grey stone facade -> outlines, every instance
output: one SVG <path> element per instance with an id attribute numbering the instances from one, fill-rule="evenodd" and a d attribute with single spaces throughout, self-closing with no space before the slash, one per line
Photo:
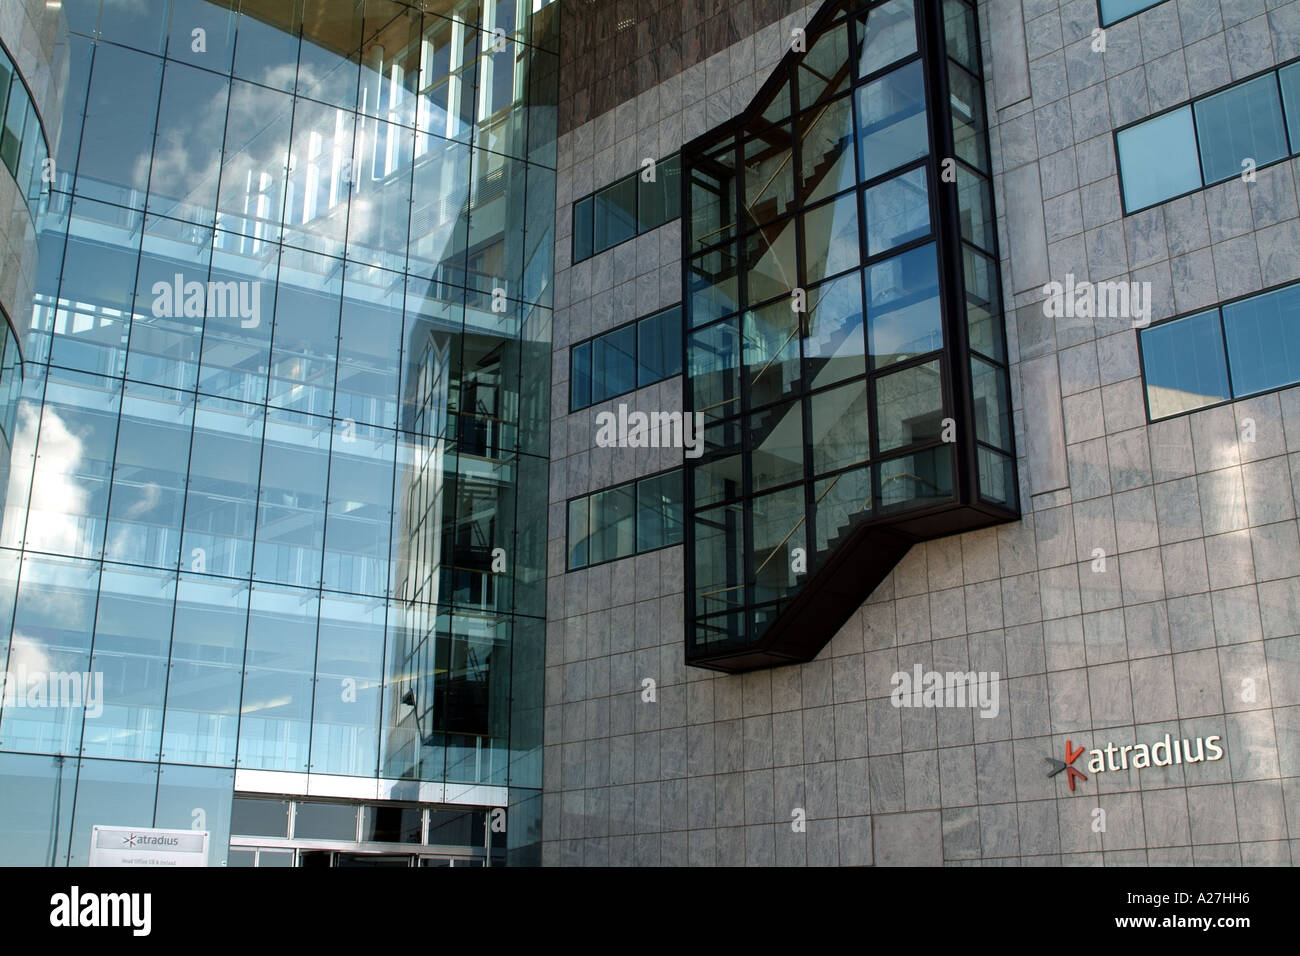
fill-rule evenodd
<path id="1" fill-rule="evenodd" d="M 680 378 L 569 415 L 568 344 L 681 300 L 679 221 L 571 266 L 571 201 L 636 169 L 642 157 L 661 157 L 744 108 L 817 4 L 764 28 L 562 136 L 559 146 L 547 653 L 543 862 L 549 865 L 1150 864 L 1245 865 L 1300 863 L 1300 387 L 1148 425 L 1135 334 L 1127 320 L 1044 319 L 1041 286 L 1050 280 L 1120 278 L 1153 283 L 1153 321 L 1300 278 L 1300 161 L 1293 160 L 1127 217 L 1122 214 L 1112 130 L 1300 54 L 1300 0 L 1169 0 L 1106 30 L 1106 53 L 1092 52 L 1095 0 L 987 0 L 980 8 L 1023 510 L 1021 522 L 917 545 L 812 663 L 728 677 L 683 665 L 683 552 L 679 546 L 571 573 L 565 570 L 565 500 L 681 462 L 681 451 L 594 449 L 594 414 L 623 402 L 644 410 L 680 408 Z M 1221 761 L 1089 775 L 1076 792 L 1045 772 L 1066 746 L 1149 743 L 1166 735 L 1221 738 Z M 997 671 L 1001 712 L 987 720 L 970 710 L 894 708 L 890 676 L 919 664 L 927 669 Z M 641 700 L 645 677 L 656 680 L 657 702 Z M 791 826 L 797 809 L 807 814 L 804 833 Z"/>
<path id="2" fill-rule="evenodd" d="M 0 7 L 0 40 L 9 52 L 32 95 L 33 103 L 48 137 L 52 156 L 57 154 L 63 97 L 67 82 L 69 50 L 62 6 L 48 4 L 43 0 L 6 0 Z M 14 181 L 7 171 L 0 172 L 0 305 L 11 318 L 21 341 L 28 326 L 36 278 L 38 255 L 35 226 L 27 206 Z"/>

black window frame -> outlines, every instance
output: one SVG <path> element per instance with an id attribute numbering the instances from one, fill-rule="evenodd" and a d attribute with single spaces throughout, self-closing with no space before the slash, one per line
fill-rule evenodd
<path id="1" fill-rule="evenodd" d="M 570 265 L 575 265 L 599 254 L 624 244 L 680 218 L 682 214 L 683 200 L 680 173 L 681 152 L 677 151 L 664 158 L 655 162 L 656 180 L 654 184 L 642 182 L 642 169 L 617 179 L 573 200 L 570 205 L 571 228 L 570 243 Z M 634 229 L 630 236 L 612 244 L 596 248 L 594 227 L 595 199 L 601 193 L 624 184 L 631 180 L 635 183 L 634 212 Z M 643 227 L 641 216 L 643 187 L 658 186 L 667 181 L 658 179 L 659 170 L 672 166 L 678 179 L 677 201 L 670 217 L 655 225 Z M 579 232 L 578 206 L 591 201 L 590 211 L 591 221 L 586 231 L 592 243 L 591 252 L 579 257 L 576 240 Z"/>
<path id="2" fill-rule="evenodd" d="M 564 516 L 565 524 L 565 574 L 570 573 L 674 547 L 681 547 L 685 542 L 685 483 L 683 466 L 677 465 L 575 496 L 566 499 Z M 657 479 L 675 473 L 682 474 L 680 503 L 682 518 L 682 537 L 678 541 L 643 549 L 637 547 L 630 553 L 574 566 L 570 562 L 572 546 L 569 516 L 574 502 L 588 501 L 588 537 L 591 537 L 590 516 L 590 499 L 600 494 L 632 486 L 634 504 L 632 536 L 634 543 L 640 540 L 639 526 L 640 504 L 637 494 L 641 482 Z"/>
<path id="3" fill-rule="evenodd" d="M 574 413 L 683 374 L 685 357 L 679 352 L 678 371 L 643 383 L 640 379 L 640 329 L 642 323 L 677 309 L 679 331 L 676 340 L 681 341 L 680 330 L 683 306 L 679 302 L 643 315 L 614 327 L 571 344 L 569 348 L 569 412 Z M 575 361 L 575 353 L 579 348 L 589 345 L 593 346 L 596 341 L 629 329 L 633 329 L 633 344 L 632 361 L 635 383 L 631 388 L 605 396 L 598 400 L 590 400 L 583 404 L 578 404 L 573 393 Z M 590 384 L 594 385 L 594 376 L 589 368 L 587 377 Z"/>

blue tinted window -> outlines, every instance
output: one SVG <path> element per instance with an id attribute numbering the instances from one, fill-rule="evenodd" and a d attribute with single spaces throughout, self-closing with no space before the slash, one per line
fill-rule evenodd
<path id="1" fill-rule="evenodd" d="M 636 372 L 635 357 L 636 335 L 635 326 L 628 326 L 593 340 L 593 354 L 592 402 L 598 402 L 634 389 L 636 385 Z"/>
<path id="2" fill-rule="evenodd" d="M 592 342 L 586 342 L 573 348 L 571 355 L 570 382 L 571 388 L 571 408 L 575 410 L 591 405 L 591 356 Z"/>
<path id="3" fill-rule="evenodd" d="M 1240 396 L 1277 388 L 1300 381 L 1300 286 L 1291 286 L 1222 308 L 1234 394 Z"/>
<path id="4" fill-rule="evenodd" d="M 1242 84 L 1195 103 L 1196 123 L 1205 182 L 1210 183 L 1225 180 L 1241 174 L 1244 160 L 1249 159 L 1261 166 L 1287 155 L 1288 150 L 1275 77 L 1269 74 Z"/>
<path id="5" fill-rule="evenodd" d="M 1230 397 L 1227 370 L 1217 309 L 1142 330 L 1141 337 L 1143 362 L 1146 372 L 1147 401 L 1150 417 L 1156 419 L 1226 400 Z"/>
<path id="6" fill-rule="evenodd" d="M 592 217 L 594 197 L 589 197 L 575 204 L 573 216 L 573 261 L 578 262 L 590 257 L 593 253 L 592 237 L 593 223 Z"/>
<path id="7" fill-rule="evenodd" d="M 594 218 L 593 241 L 594 249 L 602 250 L 625 241 L 635 235 L 637 230 L 636 208 L 637 202 L 637 176 L 631 176 L 600 191 L 594 196 Z"/>
<path id="8" fill-rule="evenodd" d="M 1153 6 L 1164 0 L 1100 0 L 1101 21 L 1102 25 L 1108 25 Z"/>
<path id="9" fill-rule="evenodd" d="M 614 486 L 568 502 L 568 569 L 573 570 L 592 564 L 624 558 L 639 553 L 681 543 L 684 525 L 683 483 L 681 469 Z"/>
<path id="10" fill-rule="evenodd" d="M 1191 107 L 1183 107 L 1123 131 L 1117 135 L 1117 146 L 1125 207 L 1130 212 L 1135 211 L 1198 188 L 1202 186 Z"/>
<path id="11" fill-rule="evenodd" d="M 857 94 L 857 111 L 863 179 L 870 179 L 921 156 L 928 151 L 924 81 L 921 65 L 918 60 L 861 87 Z"/>
<path id="12" fill-rule="evenodd" d="M 638 386 L 641 387 L 681 373 L 682 334 L 680 308 L 674 307 L 640 321 L 637 326 L 638 332 Z"/>
<path id="13" fill-rule="evenodd" d="M 871 266 L 866 270 L 869 341 L 873 367 L 879 367 L 942 347 L 943 341 L 935 246 L 931 243 Z"/>
<path id="14" fill-rule="evenodd" d="M 1293 152 L 1300 152 L 1300 62 L 1279 71 L 1279 75 L 1282 93 Z"/>

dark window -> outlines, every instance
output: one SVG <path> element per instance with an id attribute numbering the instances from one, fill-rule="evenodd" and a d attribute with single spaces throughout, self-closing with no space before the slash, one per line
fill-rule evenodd
<path id="1" fill-rule="evenodd" d="M 599 491 L 569 502 L 568 528 L 569 538 L 568 570 L 576 570 L 589 565 L 629 557 L 642 552 L 682 543 L 684 514 L 682 472 L 677 469 Z"/>
<path id="2" fill-rule="evenodd" d="M 570 384 L 571 410 L 577 410 L 681 373 L 681 353 L 682 335 L 680 306 L 674 306 L 574 346 L 571 351 Z"/>
<path id="3" fill-rule="evenodd" d="M 643 233 L 659 227 L 681 215 L 682 198 L 680 156 L 674 155 L 654 165 L 652 180 L 649 166 L 643 168 L 574 203 L 573 212 L 572 260 L 576 263 Z"/>

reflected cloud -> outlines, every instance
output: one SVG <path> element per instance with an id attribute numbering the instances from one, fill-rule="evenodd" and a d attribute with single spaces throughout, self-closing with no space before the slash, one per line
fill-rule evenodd
<path id="1" fill-rule="evenodd" d="M 34 485 L 26 532 L 26 548 L 33 550 L 62 554 L 79 554 L 83 552 L 81 518 L 87 510 L 89 496 L 76 479 L 84 457 L 83 439 L 71 432 L 54 408 L 47 407 L 40 425 L 38 448 L 38 472 L 41 479 Z M 37 428 L 37 411 L 32 407 L 23 407 L 23 427 Z"/>

